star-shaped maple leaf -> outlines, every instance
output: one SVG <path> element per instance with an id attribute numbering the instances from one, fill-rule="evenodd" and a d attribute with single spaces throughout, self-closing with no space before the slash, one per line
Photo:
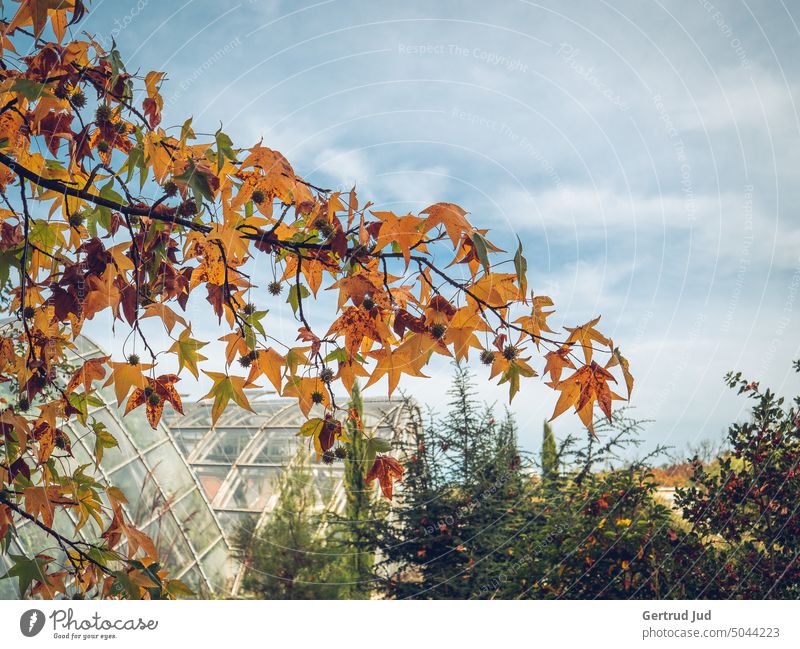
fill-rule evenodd
<path id="1" fill-rule="evenodd" d="M 367 485 L 376 479 L 378 479 L 381 489 L 385 497 L 391 500 L 393 495 L 393 481 L 402 481 L 404 470 L 402 466 L 395 458 L 384 455 L 378 455 L 368 472 L 366 478 Z"/>

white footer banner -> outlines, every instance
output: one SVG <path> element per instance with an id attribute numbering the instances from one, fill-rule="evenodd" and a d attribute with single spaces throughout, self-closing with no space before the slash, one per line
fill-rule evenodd
<path id="1" fill-rule="evenodd" d="M 115 647 L 169 647 L 191 642 L 190 647 L 230 647 L 238 645 L 284 648 L 307 647 L 380 649 L 398 647 L 507 647 L 512 644 L 530 647 L 673 647 L 800 647 L 800 602 L 781 601 L 667 602 L 645 601 L 514 602 L 370 601 L 306 601 L 302 602 L 222 601 L 131 602 L 123 601 L 0 601 L 0 649 L 49 646 L 72 647 L 100 646 Z"/>

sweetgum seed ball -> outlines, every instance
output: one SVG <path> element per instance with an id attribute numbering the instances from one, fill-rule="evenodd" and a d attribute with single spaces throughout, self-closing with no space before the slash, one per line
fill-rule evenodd
<path id="1" fill-rule="evenodd" d="M 80 109 L 86 106 L 86 95 L 82 90 L 78 89 L 73 94 L 71 98 L 72 103 L 76 108 Z"/>

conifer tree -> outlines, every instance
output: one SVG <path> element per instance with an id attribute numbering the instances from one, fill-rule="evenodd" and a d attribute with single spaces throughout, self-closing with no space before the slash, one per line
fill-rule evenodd
<path id="1" fill-rule="evenodd" d="M 338 573 L 338 554 L 329 552 L 321 532 L 325 519 L 325 513 L 320 511 L 313 475 L 308 465 L 308 456 L 305 449 L 301 449 L 291 465 L 280 474 L 277 485 L 279 496 L 275 508 L 270 512 L 266 523 L 259 528 L 253 520 L 241 528 L 234 542 L 246 570 L 242 589 L 247 596 L 263 599 L 323 599 L 338 598 L 343 588 Z"/>
<path id="2" fill-rule="evenodd" d="M 469 599 L 483 596 L 490 591 L 481 587 L 505 571 L 504 566 L 514 559 L 509 542 L 524 519 L 520 506 L 524 489 L 513 417 L 508 414 L 498 423 L 490 406 L 483 406 L 477 401 L 469 372 L 457 365 L 450 393 L 450 409 L 443 418 L 432 417 L 428 426 L 416 421 L 412 431 L 403 489 L 398 495 L 392 516 L 384 526 L 380 544 L 386 555 L 380 567 L 389 571 L 386 583 L 386 595 L 401 598 Z"/>
<path id="3" fill-rule="evenodd" d="M 345 465 L 345 478 L 347 499 L 345 509 L 345 559 L 351 579 L 349 597 L 354 599 L 368 598 L 373 586 L 373 578 L 374 548 L 369 531 L 372 516 L 377 513 L 372 501 L 372 490 L 366 482 L 367 440 L 362 428 L 348 420 L 347 433 L 350 440 Z M 363 403 L 359 384 L 357 380 L 352 389 L 350 408 L 357 413 L 359 420 L 363 420 Z"/>
<path id="4" fill-rule="evenodd" d="M 557 478 L 559 474 L 559 462 L 558 453 L 555 436 L 552 427 L 549 422 L 545 421 L 543 425 L 543 439 L 540 457 L 541 473 L 543 483 L 548 484 L 552 484 Z"/>

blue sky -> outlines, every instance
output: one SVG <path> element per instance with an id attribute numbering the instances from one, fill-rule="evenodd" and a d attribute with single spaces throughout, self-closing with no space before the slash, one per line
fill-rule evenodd
<path id="1" fill-rule="evenodd" d="M 734 368 L 789 395 L 800 388 L 789 364 L 800 355 L 800 231 L 798 227 L 800 123 L 797 107 L 800 6 L 782 2 L 660 1 L 570 2 L 249 2 L 96 0 L 82 28 L 109 42 L 113 35 L 131 71 L 167 70 L 165 125 L 178 124 L 192 114 L 196 131 L 213 132 L 221 123 L 238 144 L 264 143 L 283 152 L 303 175 L 321 185 L 349 190 L 355 181 L 361 195 L 394 212 L 417 211 L 441 199 L 463 205 L 477 226 L 492 228 L 492 240 L 510 249 L 518 234 L 527 249 L 530 287 L 552 296 L 559 308 L 557 324 L 578 324 L 602 313 L 604 329 L 629 357 L 637 382 L 633 400 L 636 416 L 649 420 L 645 439 L 683 447 L 702 438 L 719 439 L 729 422 L 744 415 L 744 403 L 723 387 L 723 373 Z M 556 396 L 536 380 L 527 383 L 514 403 L 527 447 L 538 446 L 541 420 L 551 413 Z M 438 364 L 428 380 L 405 380 L 404 389 L 426 403 L 441 405 L 448 380 L 448 365 Z M 272 326 L 290 337 L 295 326 L 282 308 L 271 311 Z M 208 339 L 215 337 L 214 323 L 193 306 L 194 327 Z M 481 395 L 504 404 L 505 391 L 485 383 L 478 367 Z M 92 326 L 91 335 L 114 350 L 116 341 L 106 324 Z M 559 433 L 578 430 L 577 418 L 565 414 L 555 425 Z M 330 301 L 322 300 L 314 317 L 330 317 Z"/>

